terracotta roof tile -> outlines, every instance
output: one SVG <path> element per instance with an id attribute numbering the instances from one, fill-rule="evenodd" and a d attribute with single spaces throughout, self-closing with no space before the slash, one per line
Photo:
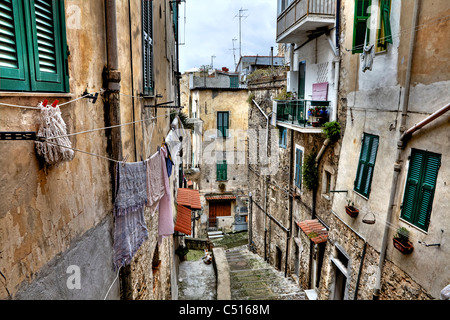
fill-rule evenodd
<path id="1" fill-rule="evenodd" d="M 310 237 L 311 241 L 317 244 L 322 243 L 327 241 L 328 237 L 328 232 L 326 228 L 316 219 L 312 220 L 305 220 L 300 222 L 296 222 L 297 224 L 308 237 Z M 313 231 L 315 234 L 314 238 L 310 236 Z"/>
<path id="2" fill-rule="evenodd" d="M 210 201 L 219 200 L 235 200 L 236 198 L 236 196 L 230 195 L 215 195 L 213 196 L 205 196 L 206 200 Z"/>
<path id="3" fill-rule="evenodd" d="M 199 191 L 197 190 L 190 189 L 184 188 L 180 188 L 178 189 L 177 200 L 177 204 L 183 205 L 184 206 L 189 207 L 192 209 L 201 209 L 201 204 Z"/>
<path id="4" fill-rule="evenodd" d="M 174 230 L 180 232 L 184 234 L 189 235 L 191 234 L 191 211 L 190 209 L 179 204 L 177 206 L 177 215 L 176 222 L 174 228 Z"/>

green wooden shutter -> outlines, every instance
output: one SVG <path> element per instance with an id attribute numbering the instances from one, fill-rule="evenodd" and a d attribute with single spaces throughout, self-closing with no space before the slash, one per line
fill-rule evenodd
<path id="1" fill-rule="evenodd" d="M 301 149 L 296 149 L 296 153 L 295 174 L 295 185 L 299 188 L 301 188 L 302 178 L 302 153 L 303 153 Z"/>
<path id="2" fill-rule="evenodd" d="M 227 112 L 218 112 L 217 115 L 217 128 L 219 132 L 219 136 L 224 137 L 228 137 L 229 121 L 229 113 Z"/>
<path id="3" fill-rule="evenodd" d="M 65 62 L 66 46 L 63 42 L 65 38 L 65 27 L 63 9 L 65 4 L 61 1 L 55 0 L 30 0 L 30 36 L 29 41 L 30 45 L 33 49 L 29 52 L 29 56 L 31 68 L 31 85 L 33 91 L 56 91 L 63 92 L 66 88 L 66 77 Z"/>
<path id="4" fill-rule="evenodd" d="M 25 24 L 23 18 L 23 10 L 22 1 L 16 0 L 5 0 L 0 3 L 0 90 L 30 90 L 28 65 L 26 58 Z"/>
<path id="5" fill-rule="evenodd" d="M 411 154 L 408 173 L 403 201 L 401 216 L 404 219 L 412 223 L 423 230 L 428 230 L 436 184 L 437 176 L 441 161 L 441 155 L 420 150 L 412 149 Z"/>
<path id="6" fill-rule="evenodd" d="M 375 162 L 377 153 L 379 138 L 376 136 L 364 133 L 364 135 L 356 177 L 354 185 L 354 190 L 367 197 L 369 197 Z"/>
<path id="7" fill-rule="evenodd" d="M 222 161 L 217 163 L 217 175 L 216 173 L 217 180 L 222 181 L 227 180 L 227 164 L 225 160 Z"/>
<path id="8" fill-rule="evenodd" d="M 367 21 L 370 16 L 369 9 L 371 4 L 371 0 L 355 0 L 354 26 L 353 35 L 353 44 L 352 53 L 362 53 L 364 44 L 365 44 L 366 34 L 367 32 L 367 38 L 369 38 L 369 30 L 367 27 Z"/>
<path id="9" fill-rule="evenodd" d="M 387 43 L 393 43 L 392 36 L 391 26 L 390 21 L 390 12 L 391 0 L 381 0 L 380 5 L 380 27 L 378 31 L 378 45 L 379 49 L 384 50 L 387 48 Z"/>
<path id="10" fill-rule="evenodd" d="M 143 24 L 143 32 L 142 36 L 143 46 L 143 75 L 144 95 L 152 95 L 154 86 L 153 73 L 153 28 L 152 21 L 153 23 L 152 8 L 152 1 L 148 0 L 142 0 Z"/>

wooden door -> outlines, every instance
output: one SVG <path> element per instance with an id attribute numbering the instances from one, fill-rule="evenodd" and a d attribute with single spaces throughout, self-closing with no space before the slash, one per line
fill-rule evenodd
<path id="1" fill-rule="evenodd" d="M 231 216 L 231 202 L 210 202 L 209 205 L 209 227 L 217 227 L 217 221 L 216 217 L 223 216 Z"/>

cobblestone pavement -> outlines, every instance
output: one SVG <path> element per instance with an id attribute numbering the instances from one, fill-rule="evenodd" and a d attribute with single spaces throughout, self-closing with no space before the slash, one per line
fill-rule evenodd
<path id="1" fill-rule="evenodd" d="M 231 296 L 233 300 L 306 300 L 306 296 L 303 290 L 290 278 L 285 278 L 284 273 L 277 270 L 266 262 L 259 256 L 248 250 L 248 245 L 237 247 L 226 250 L 226 254 L 230 269 L 231 287 Z"/>

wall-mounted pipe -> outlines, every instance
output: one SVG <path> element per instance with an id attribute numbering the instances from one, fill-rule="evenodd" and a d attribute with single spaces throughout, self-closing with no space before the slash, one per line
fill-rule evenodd
<path id="1" fill-rule="evenodd" d="M 378 300 L 381 288 L 381 282 L 382 270 L 386 254 L 389 230 L 392 220 L 393 210 L 395 205 L 394 203 L 397 187 L 399 174 L 401 170 L 401 155 L 405 145 L 404 140 L 399 140 L 397 144 L 397 153 L 395 162 L 390 194 L 385 226 L 382 241 L 379 260 L 376 277 L 375 285 L 373 295 L 373 300 Z M 405 93 L 402 110 L 402 117 L 400 129 L 400 132 L 405 132 L 406 120 L 409 102 L 409 97 L 411 77 L 411 72 L 415 42 L 415 35 L 418 18 L 420 0 L 415 0 L 414 3 L 413 16 L 411 30 L 412 29 L 409 47 L 408 63 L 406 72 Z"/>

